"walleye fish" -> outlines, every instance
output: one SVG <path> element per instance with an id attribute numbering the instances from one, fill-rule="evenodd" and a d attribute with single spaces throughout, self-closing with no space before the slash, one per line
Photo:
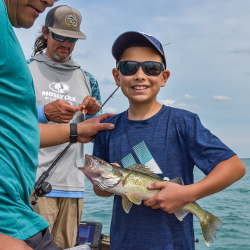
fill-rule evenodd
<path id="1" fill-rule="evenodd" d="M 142 200 L 146 200 L 150 198 L 161 190 L 149 190 L 147 186 L 155 182 L 165 181 L 163 179 L 154 173 L 144 165 L 138 164 L 133 165 L 127 168 L 118 167 L 114 165 L 110 164 L 99 158 L 85 154 L 85 166 L 79 168 L 92 183 L 92 184 L 97 186 L 103 190 L 122 196 L 122 205 L 125 212 L 128 214 L 133 204 L 141 205 Z M 220 229 L 223 224 L 222 221 L 207 211 L 203 210 L 195 201 L 186 205 L 180 210 L 174 213 L 179 221 L 182 221 L 189 212 L 195 215 L 199 219 L 204 239 L 207 246 L 210 246 L 216 238 L 216 230 Z M 177 177 L 169 181 L 177 184 L 184 185 L 183 181 L 181 177 Z"/>

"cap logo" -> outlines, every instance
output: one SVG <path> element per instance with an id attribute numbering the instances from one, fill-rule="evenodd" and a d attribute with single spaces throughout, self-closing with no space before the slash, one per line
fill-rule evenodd
<path id="1" fill-rule="evenodd" d="M 77 19 L 74 15 L 70 14 L 71 15 L 67 15 L 65 18 L 65 24 L 69 27 L 76 27 L 77 25 Z"/>

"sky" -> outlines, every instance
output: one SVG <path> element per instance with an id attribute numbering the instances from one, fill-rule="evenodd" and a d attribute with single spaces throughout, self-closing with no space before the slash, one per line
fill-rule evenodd
<path id="1" fill-rule="evenodd" d="M 187 110 L 198 114 L 203 125 L 219 138 L 241 158 L 250 158 L 250 38 L 250 19 L 249 15 L 250 5 L 250 0 L 188 0 L 160 0 L 156 1 L 144 0 L 128 0 L 124 1 L 106 0 L 61 0 L 53 6 L 68 5 L 78 10 L 82 16 L 81 31 L 86 35 L 88 39 L 77 41 L 72 57 L 87 71 L 94 75 L 99 83 L 103 103 L 116 88 L 111 69 L 115 67 L 115 61 L 111 53 L 112 44 L 119 35 L 127 31 L 141 31 L 155 36 L 163 45 L 167 60 L 167 67 L 170 72 L 170 77 L 165 87 L 161 89 L 158 95 L 158 101 L 166 105 Z M 35 39 L 45 22 L 45 18 L 49 8 L 37 19 L 33 27 L 29 29 L 15 29 L 16 33 L 24 52 L 26 59 L 30 58 Z M 128 108 L 128 101 L 119 89 L 103 108 L 104 112 L 119 113 Z M 85 149 L 91 150 L 90 143 Z"/>

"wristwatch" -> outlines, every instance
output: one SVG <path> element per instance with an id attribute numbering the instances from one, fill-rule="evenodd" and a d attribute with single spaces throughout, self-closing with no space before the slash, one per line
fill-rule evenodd
<path id="1" fill-rule="evenodd" d="M 77 124 L 75 123 L 70 123 L 70 142 L 73 143 L 77 143 L 78 134 L 77 133 Z"/>

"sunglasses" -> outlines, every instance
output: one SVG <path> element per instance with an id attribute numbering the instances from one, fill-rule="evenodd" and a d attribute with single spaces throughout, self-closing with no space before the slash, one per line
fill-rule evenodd
<path id="1" fill-rule="evenodd" d="M 77 41 L 79 39 L 77 38 L 66 37 L 64 36 L 58 35 L 54 33 L 50 30 L 49 31 L 53 39 L 57 40 L 55 41 L 64 42 L 67 38 L 71 44 L 72 43 L 73 43 Z"/>
<path id="2" fill-rule="evenodd" d="M 157 76 L 164 70 L 164 66 L 163 63 L 152 61 L 141 62 L 131 61 L 120 61 L 118 64 L 117 70 L 118 69 L 119 69 L 122 75 L 129 76 L 136 74 L 136 73 L 141 65 L 142 67 L 142 68 L 145 74 L 149 76 Z"/>

